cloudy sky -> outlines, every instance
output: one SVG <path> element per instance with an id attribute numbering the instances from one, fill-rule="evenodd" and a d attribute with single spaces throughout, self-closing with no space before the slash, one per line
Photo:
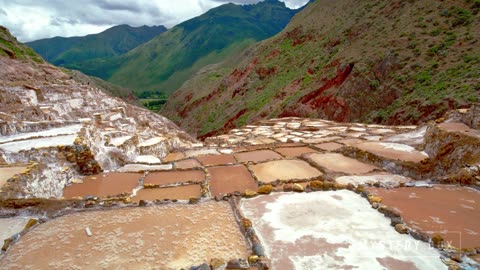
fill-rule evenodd
<path id="1" fill-rule="evenodd" d="M 20 41 L 24 42 L 57 36 L 80 36 L 100 32 L 117 24 L 128 24 L 132 26 L 151 25 L 164 25 L 169 28 L 181 22 L 199 15 L 216 6 L 230 2 L 238 4 L 250 4 L 260 2 L 260 0 L 142 0 L 13 0 L 0 0 L 0 25 L 6 26 Z M 299 8 L 309 0 L 282 0 L 289 8 Z"/>

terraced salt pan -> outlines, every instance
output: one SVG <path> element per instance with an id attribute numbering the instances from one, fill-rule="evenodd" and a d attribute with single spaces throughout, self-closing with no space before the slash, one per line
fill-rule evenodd
<path id="1" fill-rule="evenodd" d="M 383 128 L 379 128 L 381 129 L 375 129 L 371 131 L 372 133 L 377 134 L 395 133 L 395 131 L 391 129 Z"/>
<path id="2" fill-rule="evenodd" d="M 342 139 L 342 137 L 336 136 L 330 136 L 322 138 L 317 138 L 315 141 L 317 142 L 312 142 L 312 143 L 316 144 L 314 143 L 318 144 L 326 142 L 330 142 L 340 140 Z"/>
<path id="3" fill-rule="evenodd" d="M 356 145 L 356 144 L 364 142 L 364 140 L 355 138 L 346 138 L 348 139 L 337 140 L 338 143 L 341 143 L 347 145 Z"/>
<path id="4" fill-rule="evenodd" d="M 160 159 L 155 156 L 151 155 L 140 155 L 135 157 L 135 162 L 141 163 L 152 164 L 156 164 L 161 163 Z"/>
<path id="5" fill-rule="evenodd" d="M 380 141 L 383 137 L 384 136 L 374 135 L 371 135 L 367 136 L 363 136 L 364 139 L 370 141 Z"/>
<path id="6" fill-rule="evenodd" d="M 197 158 L 202 164 L 206 166 L 210 166 L 226 164 L 232 164 L 237 163 L 237 162 L 233 156 L 234 155 L 228 154 L 221 154 L 217 155 L 206 155 L 197 157 Z"/>
<path id="7" fill-rule="evenodd" d="M 0 218 L 0 243 L 3 243 L 3 240 L 9 238 L 15 234 L 20 233 L 31 218 L 35 218 L 37 217 L 25 216 L 18 216 L 16 217 L 4 218 Z"/>
<path id="8" fill-rule="evenodd" d="M 178 161 L 174 163 L 176 169 L 187 169 L 200 168 L 201 166 L 201 164 L 195 159 L 186 159 L 184 160 Z"/>
<path id="9" fill-rule="evenodd" d="M 185 156 L 188 157 L 193 157 L 203 155 L 212 155 L 219 154 L 219 152 L 215 149 L 196 149 L 194 150 L 189 150 L 185 152 Z"/>
<path id="10" fill-rule="evenodd" d="M 216 196 L 220 194 L 226 194 L 236 192 L 244 192 L 246 189 L 255 190 L 257 189 L 257 185 L 254 180 L 247 168 L 243 165 L 237 165 L 233 166 L 226 166 L 210 167 L 208 170 L 211 176 L 210 185 L 210 190 L 212 195 Z"/>
<path id="11" fill-rule="evenodd" d="M 300 160 L 279 160 L 277 161 L 271 161 L 264 163 L 253 165 L 250 167 L 259 181 L 266 183 L 269 183 L 278 180 L 286 181 L 287 180 L 307 180 L 313 178 L 318 177 L 322 175 L 322 173 L 308 164 L 307 162 Z"/>
<path id="12" fill-rule="evenodd" d="M 60 145 L 72 145 L 77 136 L 76 133 L 72 135 L 65 135 L 52 137 L 33 139 L 26 140 L 20 141 L 16 141 L 0 144 L 0 149 L 7 151 L 16 153 L 22 150 L 29 150 L 32 148 L 39 148 L 54 147 Z"/>
<path id="13" fill-rule="evenodd" d="M 92 176 L 86 177 L 81 184 L 75 184 L 65 187 L 63 194 L 64 198 L 83 197 L 89 195 L 102 197 L 110 195 L 118 195 L 124 193 L 132 193 L 134 188 L 137 187 L 140 179 L 144 175 L 141 173 L 124 173 L 113 172 L 106 174 L 99 174 Z"/>
<path id="14" fill-rule="evenodd" d="M 284 147 L 282 148 L 276 148 L 275 151 L 279 152 L 279 153 L 288 158 L 291 158 L 298 157 L 304 154 L 309 153 L 314 153 L 318 151 L 308 147 Z"/>
<path id="15" fill-rule="evenodd" d="M 385 173 L 385 174 L 361 175 L 342 176 L 335 179 L 337 183 L 346 185 L 348 184 L 352 184 L 356 186 L 358 185 L 371 184 L 378 182 L 385 185 L 390 186 L 398 186 L 401 182 L 406 183 L 412 181 L 412 180 L 406 177 L 400 175 L 390 174 Z"/>
<path id="16" fill-rule="evenodd" d="M 151 201 L 155 200 L 172 199 L 183 200 L 187 200 L 191 198 L 197 198 L 201 197 L 201 189 L 200 185 L 185 185 L 187 186 L 182 186 L 162 188 L 152 188 L 142 189 L 137 191 L 136 195 L 133 199 L 134 202 L 138 202 L 141 200 L 146 200 Z"/>
<path id="17" fill-rule="evenodd" d="M 271 150 L 258 150 L 256 151 L 246 152 L 236 153 L 235 155 L 236 159 L 240 162 L 246 163 L 247 162 L 260 162 L 264 161 L 269 160 L 281 159 L 283 157 L 281 155 Z"/>
<path id="18" fill-rule="evenodd" d="M 250 253 L 243 237 L 234 219 L 230 205 L 226 202 L 208 202 L 194 205 L 182 204 L 132 208 L 78 213 L 61 217 L 40 225 L 19 239 L 0 261 L 0 269 L 163 269 L 189 269 L 190 266 L 208 262 L 213 258 L 220 258 L 224 260 L 247 257 Z M 85 231 L 86 227 L 90 229 L 92 236 L 88 237 Z"/>
<path id="19" fill-rule="evenodd" d="M 26 168 L 27 167 L 0 167 L 0 187 L 1 187 L 5 184 L 8 179 L 19 173 L 23 172 Z"/>
<path id="20" fill-rule="evenodd" d="M 420 145 L 424 143 L 424 137 L 427 129 L 427 125 L 416 130 L 411 131 L 409 132 L 403 133 L 386 138 L 385 137 L 383 141 L 389 142 L 400 143 L 410 145 Z"/>
<path id="21" fill-rule="evenodd" d="M 48 137 L 62 135 L 69 135 L 76 134 L 80 131 L 83 126 L 82 124 L 78 124 L 76 125 L 71 125 L 63 127 L 55 128 L 53 128 L 46 130 L 36 132 L 22 133 L 17 134 L 8 136 L 4 136 L 0 137 L 0 143 L 13 142 L 11 141 L 23 140 L 31 138 L 40 137 Z"/>
<path id="22" fill-rule="evenodd" d="M 138 144 L 138 147 L 143 147 L 152 146 L 160 143 L 166 139 L 163 137 L 155 137 L 146 140 Z"/>
<path id="23" fill-rule="evenodd" d="M 368 135 L 368 133 L 360 132 L 348 132 L 344 134 L 346 135 L 345 136 L 357 138 L 359 138 L 363 136 Z"/>
<path id="24" fill-rule="evenodd" d="M 117 147 L 123 144 L 127 141 L 131 139 L 132 138 L 134 137 L 132 136 L 120 136 L 122 137 L 117 137 L 111 138 L 110 143 L 115 146 Z"/>
<path id="25" fill-rule="evenodd" d="M 363 174 L 371 172 L 378 168 L 372 165 L 364 163 L 348 157 L 343 156 L 342 154 L 334 153 L 320 153 L 318 154 L 312 154 L 308 156 L 309 159 L 326 170 L 330 171 L 343 173 L 350 174 Z"/>
<path id="26" fill-rule="evenodd" d="M 379 156 L 384 157 L 391 159 L 398 160 L 414 162 L 419 162 L 423 160 L 429 156 L 424 151 L 419 151 L 412 147 L 408 145 L 395 143 L 379 142 L 363 142 L 365 143 L 356 144 L 355 147 L 364 151 L 372 153 Z"/>
<path id="27" fill-rule="evenodd" d="M 142 164 L 128 164 L 116 170 L 119 172 L 132 172 L 151 171 L 157 171 L 170 170 L 174 167 L 173 166 L 172 164 L 150 165 Z"/>
<path id="28" fill-rule="evenodd" d="M 447 131 L 454 132 L 461 132 L 467 134 L 468 134 L 471 136 L 480 137 L 480 131 L 478 130 L 473 129 L 466 125 L 462 123 L 441 123 L 443 124 L 439 124 L 438 127 Z"/>
<path id="29" fill-rule="evenodd" d="M 371 193 L 376 195 L 382 197 L 382 203 L 400 212 L 402 217 L 406 223 L 415 229 L 423 231 L 432 235 L 438 234 L 458 248 L 471 248 L 480 246 L 480 191 L 464 187 L 436 185 L 431 188 L 417 188 L 411 187 L 388 189 L 367 188 Z"/>
<path id="30" fill-rule="evenodd" d="M 181 159 L 185 158 L 185 154 L 180 152 L 174 152 L 170 153 L 165 157 L 163 161 L 166 162 L 176 161 Z"/>
<path id="31" fill-rule="evenodd" d="M 315 147 L 317 147 L 323 150 L 328 151 L 334 151 L 339 149 L 344 146 L 343 145 L 338 143 L 332 142 L 330 142 L 326 143 L 316 144 Z"/>
<path id="32" fill-rule="evenodd" d="M 190 181 L 195 182 L 201 182 L 205 180 L 205 173 L 200 170 L 190 170 L 186 171 L 171 171 L 157 172 L 153 172 L 147 175 L 144 180 L 144 184 L 165 185 L 179 183 L 185 183 Z"/>
<path id="33" fill-rule="evenodd" d="M 367 201 L 359 195 L 346 190 L 337 191 L 319 192 L 298 194 L 292 193 L 278 193 L 267 196 L 262 196 L 241 200 L 241 209 L 246 217 L 252 220 L 253 225 L 265 248 L 266 255 L 272 260 L 272 269 L 317 269 L 321 270 L 326 269 L 448 269 L 440 260 L 438 251 L 429 247 L 427 243 L 418 241 L 407 235 L 402 235 L 396 232 L 390 225 L 390 221 L 371 207 Z"/>

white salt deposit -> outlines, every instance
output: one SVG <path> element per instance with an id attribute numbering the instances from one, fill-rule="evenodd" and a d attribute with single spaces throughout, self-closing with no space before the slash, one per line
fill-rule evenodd
<path id="1" fill-rule="evenodd" d="M 161 163 L 161 160 L 158 158 L 152 155 L 140 155 L 135 158 L 135 162 L 141 163 L 152 164 L 156 164 Z"/>
<path id="2" fill-rule="evenodd" d="M 223 154 L 232 154 L 233 152 L 233 150 L 231 149 L 220 149 L 219 152 Z"/>
<path id="3" fill-rule="evenodd" d="M 122 118 L 124 116 L 120 113 L 115 113 L 117 114 L 112 114 L 114 115 L 110 116 L 109 120 L 112 121 L 114 121 Z"/>
<path id="4" fill-rule="evenodd" d="M 389 142 L 404 143 L 412 145 L 419 145 L 424 143 L 424 137 L 427 129 L 427 125 L 416 130 L 411 131 L 409 132 L 396 135 L 386 138 L 383 140 Z"/>
<path id="5" fill-rule="evenodd" d="M 68 99 L 67 101 L 71 108 L 78 108 L 82 107 L 83 103 L 84 103 L 84 99 L 82 98 L 79 98 L 75 99 Z"/>
<path id="6" fill-rule="evenodd" d="M 164 140 L 166 139 L 163 137 L 155 137 L 144 141 L 143 142 L 138 144 L 138 147 L 143 147 L 150 146 L 158 144 Z"/>
<path id="7" fill-rule="evenodd" d="M 172 164 L 152 165 L 138 164 L 128 164 L 123 167 L 120 168 L 116 171 L 121 172 L 130 172 L 149 171 L 155 171 L 170 170 L 174 167 L 173 166 Z"/>
<path id="8" fill-rule="evenodd" d="M 111 138 L 110 143 L 115 146 L 117 147 L 123 144 L 127 141 L 133 137 L 134 136 L 123 136 L 119 137 Z"/>
<path id="9" fill-rule="evenodd" d="M 0 218 L 0 243 L 3 243 L 3 240 L 7 239 L 15 234 L 20 233 L 31 218 L 35 218 L 37 217 L 25 216 L 16 216 L 18 217 L 4 218 Z"/>
<path id="10" fill-rule="evenodd" d="M 185 152 L 185 155 L 188 157 L 192 157 L 202 155 L 217 155 L 220 153 L 215 149 L 200 149 L 196 150 L 190 150 Z"/>
<path id="11" fill-rule="evenodd" d="M 0 143 L 4 143 L 13 141 L 29 139 L 29 138 L 46 137 L 64 135 L 76 134 L 80 131 L 83 126 L 84 125 L 78 124 L 74 125 L 66 126 L 65 127 L 53 128 L 46 130 L 36 132 L 22 133 L 12 135 L 8 136 L 4 136 L 0 137 Z"/>
<path id="12" fill-rule="evenodd" d="M 72 145 L 77 135 L 73 134 L 74 135 L 67 135 L 52 137 L 43 138 L 26 140 L 21 141 L 17 141 L 1 144 L 0 145 L 0 149 L 11 152 L 18 152 L 22 150 L 28 150 L 32 148 L 40 148 L 53 147 L 61 145 Z"/>
<path id="13" fill-rule="evenodd" d="M 363 197 L 347 190 L 296 194 L 284 194 L 280 193 L 268 196 L 263 196 L 241 201 L 241 208 L 246 216 L 253 221 L 253 225 L 265 247 L 266 254 L 272 261 L 272 269 L 284 268 L 285 264 L 291 264 L 293 269 L 324 269 L 328 268 L 339 269 L 386 269 L 379 261 L 385 258 L 413 264 L 419 269 L 447 269 L 440 259 L 440 253 L 426 243 L 416 240 L 409 236 L 397 233 L 390 225 L 390 220 L 372 208 Z M 288 260 L 283 259 L 287 256 Z"/>
<path id="14" fill-rule="evenodd" d="M 383 143 L 378 143 L 385 148 L 390 149 L 392 149 L 396 151 L 399 151 L 412 153 L 417 152 L 427 157 L 429 156 L 425 153 L 426 152 L 416 150 L 414 147 L 408 145 L 395 143 L 387 143 L 381 142 Z"/>
<path id="15" fill-rule="evenodd" d="M 345 184 L 345 185 L 350 183 L 354 185 L 372 184 L 378 182 L 385 184 L 391 184 L 396 187 L 401 182 L 406 183 L 412 180 L 401 175 L 383 174 L 377 174 L 375 175 L 364 175 L 360 176 L 356 175 L 346 176 L 342 176 L 335 179 L 336 182 L 341 184 Z"/>

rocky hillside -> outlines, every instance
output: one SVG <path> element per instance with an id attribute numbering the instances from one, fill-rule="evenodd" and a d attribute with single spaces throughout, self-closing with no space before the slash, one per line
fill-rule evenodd
<path id="1" fill-rule="evenodd" d="M 106 58 L 121 55 L 142 44 L 152 39 L 152 38 L 167 30 L 164 26 L 150 26 L 133 27 L 126 25 L 119 25 L 108 29 L 98 34 L 93 34 L 81 37 L 57 37 L 39 40 L 26 43 L 45 59 L 49 62 L 55 65 L 75 69 L 82 71 L 82 63 L 87 60 Z"/>
<path id="2" fill-rule="evenodd" d="M 145 91 L 158 92 L 165 94 L 171 93 L 193 74 L 206 65 L 219 62 L 229 55 L 235 54 L 255 42 L 273 36 L 284 28 L 297 11 L 286 8 L 284 3 L 277 0 L 270 0 L 251 5 L 244 5 L 226 4 L 210 10 L 205 14 L 182 23 L 122 56 L 104 61 L 91 61 L 86 63 L 79 68 L 89 75 L 94 75 L 119 85 L 132 89 L 138 94 Z M 136 80 L 131 80 L 133 75 Z"/>
<path id="3" fill-rule="evenodd" d="M 115 97 L 119 97 L 125 101 L 131 104 L 141 106 L 139 99 L 135 96 L 131 90 L 108 82 L 96 77 L 89 76 L 77 70 L 73 70 L 65 69 L 64 72 L 71 76 L 72 79 L 82 84 L 91 85 L 98 88 L 106 93 Z"/>
<path id="4" fill-rule="evenodd" d="M 41 64 L 45 63 L 44 59 L 36 53 L 29 47 L 17 41 L 17 39 L 11 35 L 7 28 L 0 26 L 0 56 L 18 60 L 28 63 L 32 65 Z M 91 85 L 110 95 L 121 98 L 126 101 L 137 106 L 139 104 L 138 100 L 129 89 L 115 85 L 94 77 L 88 76 L 79 71 L 65 69 L 61 69 L 61 71 L 67 74 L 74 80 L 82 84 Z"/>
<path id="5" fill-rule="evenodd" d="M 233 61 L 201 72 L 171 96 L 161 113 L 172 119 L 193 134 L 201 136 L 214 134 L 258 120 L 284 116 L 315 117 L 340 121 L 357 121 L 390 124 L 415 124 L 438 118 L 449 109 L 465 107 L 480 100 L 480 18 L 478 1 L 385 1 L 381 0 L 357 1 L 349 0 L 335 1 L 317 0 L 297 14 L 282 32 L 245 52 L 240 63 Z"/>
<path id="6" fill-rule="evenodd" d="M 71 183 L 78 175 L 98 173 L 103 170 L 112 170 L 131 163 L 138 164 L 144 163 L 153 164 L 157 163 L 173 149 L 193 146 L 196 141 L 166 118 L 142 108 L 131 105 L 119 98 L 113 97 L 91 83 L 83 83 L 75 80 L 66 72 L 44 62 L 41 57 L 15 40 L 6 28 L 2 28 L 1 44 L 8 44 L 8 48 L 2 49 L 8 57 L 0 57 L 0 151 L 0 166 L 17 166 L 30 169 L 1 191 L 18 196 L 35 196 L 42 197 L 59 196 L 65 184 Z M 21 191 L 12 187 L 25 186 Z"/>
<path id="7" fill-rule="evenodd" d="M 38 63 L 44 63 L 44 60 L 38 55 L 30 48 L 18 42 L 16 38 L 11 35 L 8 29 L 0 25 L 0 57 L 7 57 L 11 59 L 15 59 L 21 61 L 33 62 Z"/>

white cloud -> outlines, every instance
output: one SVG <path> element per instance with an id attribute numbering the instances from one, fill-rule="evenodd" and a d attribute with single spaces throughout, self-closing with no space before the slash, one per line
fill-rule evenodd
<path id="1" fill-rule="evenodd" d="M 0 25 L 6 26 L 20 41 L 24 42 L 57 36 L 81 36 L 102 31 L 115 25 L 126 24 L 133 26 L 150 25 L 164 25 L 169 28 L 181 22 L 202 14 L 212 8 L 228 2 L 233 2 L 239 4 L 249 4 L 258 2 L 261 0 L 177 0 L 173 1 L 165 0 L 86 0 L 79 1 L 66 0 L 0 0 Z M 309 0 L 283 0 L 289 8 L 298 8 Z"/>

